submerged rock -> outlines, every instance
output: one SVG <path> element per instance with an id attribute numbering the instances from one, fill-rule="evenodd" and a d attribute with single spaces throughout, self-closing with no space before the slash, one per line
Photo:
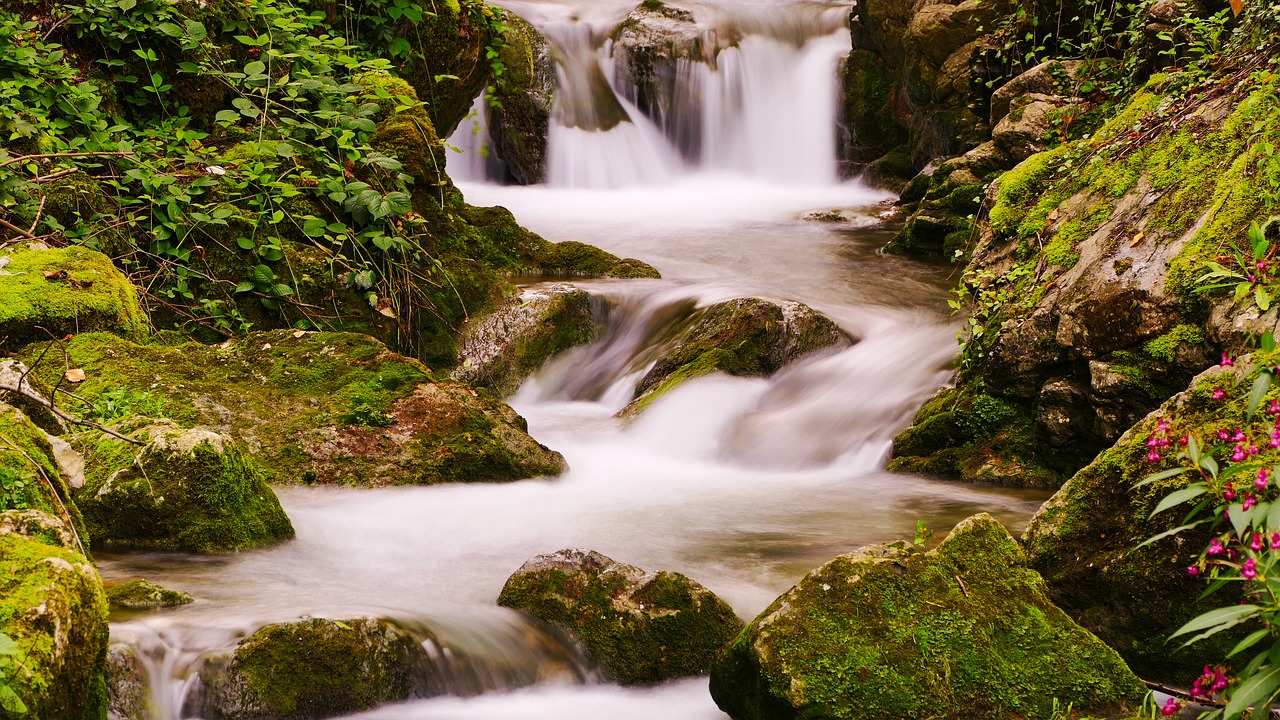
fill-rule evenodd
<path id="1" fill-rule="evenodd" d="M 735 636 L 743 625 L 729 606 L 704 587 L 679 573 L 662 572 L 650 573 L 591 551 L 564 550 L 529 560 L 506 581 L 497 604 L 521 610 L 565 629 L 582 642 L 612 680 L 625 685 L 648 684 L 707 672 L 714 654 Z"/>
<path id="2" fill-rule="evenodd" d="M 221 552 L 249 549 L 292 538 L 295 532 L 256 461 L 247 455 L 244 448 L 227 436 L 202 428 L 183 429 L 171 422 L 159 422 L 136 432 L 148 442 L 141 448 L 107 436 L 99 441 L 92 476 L 75 497 L 96 544 L 138 546 L 198 552 Z"/>
<path id="3" fill-rule="evenodd" d="M 191 603 L 195 600 L 189 593 L 162 587 L 142 579 L 134 579 L 107 589 L 106 596 L 109 604 L 127 608 L 152 608 L 177 606 Z"/>
<path id="4" fill-rule="evenodd" d="M 364 618 L 344 620 L 315 619 L 265 626 L 240 642 L 232 655 L 207 663 L 200 674 L 206 689 L 206 715 L 214 720 L 306 720 L 344 715 L 419 696 L 414 685 L 419 670 L 431 662 L 426 650 L 410 632 L 390 621 Z"/>
<path id="5" fill-rule="evenodd" d="M 0 633 L 17 642 L 21 671 L 8 673 L 5 681 L 29 709 L 22 720 L 92 720 L 106 713 L 107 695 L 104 674 L 108 641 L 107 606 L 99 576 L 91 564 L 82 554 L 46 543 L 42 538 L 9 533 L 0 535 Z M 6 718 L 14 716 L 0 712 Z"/>
<path id="6" fill-rule="evenodd" d="M 746 377 L 762 377 L 770 375 L 789 363 L 820 350 L 850 345 L 852 341 L 834 322 L 805 305 L 795 302 L 776 303 L 756 298 L 740 298 L 698 309 L 667 344 L 655 363 L 637 386 L 636 399 L 624 412 L 630 414 L 637 412 L 682 382 L 714 372 Z"/>
<path id="7" fill-rule="evenodd" d="M 54 249 L 41 246 L 39 250 L 17 245 L 0 253 L 0 311 L 0 350 L 15 350 L 28 343 L 82 332 L 107 331 L 132 339 L 141 338 L 149 326 L 140 307 L 135 288 L 106 255 L 81 246 Z"/>
<path id="8" fill-rule="evenodd" d="M 140 345 L 102 334 L 79 335 L 65 347 L 73 363 L 86 369 L 87 377 L 76 393 L 95 403 L 114 392 L 121 422 L 137 422 L 139 410 L 168 416 L 179 427 L 203 427 L 231 438 L 255 460 L 268 482 L 367 485 L 422 484 L 467 481 L 503 481 L 562 472 L 564 458 L 529 437 L 524 419 L 487 393 L 453 381 L 436 381 L 433 373 L 417 361 L 392 352 L 368 335 L 283 331 L 254 333 L 216 347 L 194 344 L 174 346 Z M 120 443 L 105 440 L 101 448 L 115 453 L 116 463 L 126 454 Z M 110 464 L 107 457 L 89 457 L 90 468 Z"/>
<path id="9" fill-rule="evenodd" d="M 594 301 L 588 293 L 570 285 L 558 284 L 551 287 L 525 291 L 494 312 L 464 327 L 459 352 L 460 365 L 451 373 L 453 378 L 478 387 L 486 387 L 502 395 L 510 395 L 552 355 L 595 339 L 603 306 L 603 301 Z"/>
<path id="10" fill-rule="evenodd" d="M 1106 713 L 1140 701 L 1146 690 L 1114 651 L 1076 624 L 1048 600 L 1042 578 L 1027 567 L 1020 546 L 997 521 L 984 513 L 960 523 L 939 547 L 925 554 L 904 544 L 877 546 L 839 557 L 809 575 L 757 617 L 719 657 L 712 668 L 710 690 L 719 707 L 741 720 L 860 718 L 889 720 L 942 716 L 977 720 L 1051 716 L 1055 701 L 1069 702 L 1080 713 Z"/>

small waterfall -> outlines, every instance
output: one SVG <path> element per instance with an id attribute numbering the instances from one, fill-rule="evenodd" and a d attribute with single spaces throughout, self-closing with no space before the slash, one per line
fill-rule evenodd
<path id="1" fill-rule="evenodd" d="M 470 112 L 447 141 L 454 151 L 448 152 L 446 159 L 446 173 L 455 181 L 483 181 L 489 178 L 503 178 L 506 172 L 503 161 L 493 152 L 493 145 L 490 140 L 487 102 L 483 93 L 474 100 Z"/>
<path id="2" fill-rule="evenodd" d="M 529 16 L 553 45 L 558 82 L 547 140 L 546 182 L 557 187 L 604 188 L 660 184 L 692 171 L 728 172 L 767 181 L 829 186 L 837 181 L 838 62 L 850 49 L 847 8 L 815 5 L 787 7 L 695 8 L 705 19 L 682 9 L 669 10 L 659 27 L 676 26 L 679 35 L 668 40 L 646 37 L 645 41 L 662 47 L 637 46 L 625 36 L 636 15 L 619 26 L 617 18 L 587 20 L 577 15 Z M 503 176 L 487 165 L 485 178 L 502 182 Z M 466 138 L 450 139 L 455 146 L 464 147 Z"/>

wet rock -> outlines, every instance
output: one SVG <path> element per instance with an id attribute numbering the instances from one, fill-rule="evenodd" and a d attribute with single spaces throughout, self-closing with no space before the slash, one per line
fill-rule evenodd
<path id="1" fill-rule="evenodd" d="M 15 246 L 1 252 L 0 257 L 9 259 L 0 275 L 0 350 L 13 351 L 29 343 L 81 332 L 106 331 L 131 339 L 141 338 L 147 330 L 147 320 L 139 305 L 135 288 L 106 255 L 81 246 L 55 249 L 30 249 L 24 246 Z"/>
<path id="2" fill-rule="evenodd" d="M 107 707 L 107 720 L 148 720 L 150 716 L 149 711 L 149 696 L 145 681 L 145 671 L 133 647 L 116 643 L 109 648 L 106 665 Z"/>
<path id="3" fill-rule="evenodd" d="M 251 334 L 217 347 L 194 344 L 175 346 L 139 345 L 101 334 L 78 336 L 66 346 L 72 361 L 87 370 L 88 378 L 76 392 L 94 402 L 110 390 L 147 403 L 152 413 L 167 414 L 178 427 L 204 427 L 233 440 L 230 446 L 250 456 L 267 482 L 341 484 L 372 486 L 471 481 L 491 482 L 558 474 L 564 469 L 564 458 L 529 437 L 524 419 L 486 392 L 457 382 L 439 380 L 419 362 L 393 352 L 366 335 L 281 330 Z M 117 469 L 132 462 L 133 453 L 105 438 L 104 450 L 113 451 Z M 90 479 L 80 496 L 92 495 L 107 479 L 93 474 L 91 457 Z M 116 423 L 139 423 L 129 409 Z M 146 488 L 143 478 L 131 476 L 131 487 Z"/>
<path id="4" fill-rule="evenodd" d="M 256 461 L 247 455 L 245 448 L 228 436 L 203 428 L 184 429 L 169 421 L 153 423 L 135 433 L 147 443 L 141 448 L 108 436 L 101 439 L 96 452 L 100 463 L 76 499 L 96 544 L 138 546 L 198 552 L 222 552 L 254 548 L 292 538 L 294 531 Z"/>
<path id="5" fill-rule="evenodd" d="M 1238 586 L 1230 587 L 1203 601 L 1204 580 L 1188 576 L 1185 568 L 1208 542 L 1210 531 L 1199 529 L 1143 546 L 1145 540 L 1181 524 L 1183 513 L 1172 512 L 1150 517 L 1160 499 L 1187 483 L 1182 477 L 1139 488 L 1133 486 L 1158 469 L 1147 462 L 1147 442 L 1160 418 L 1177 418 L 1182 427 L 1210 427 L 1216 423 L 1239 422 L 1242 397 L 1225 402 L 1210 400 L 1212 386 L 1230 387 L 1234 378 L 1242 378 L 1247 368 L 1240 362 L 1235 368 L 1212 368 L 1196 378 L 1188 389 L 1174 396 L 1135 425 L 1073 477 L 1043 506 L 1031 521 L 1023 538 L 1031 566 L 1043 574 L 1054 602 L 1115 649 L 1143 676 L 1174 680 L 1195 675 L 1203 664 L 1223 657 L 1239 638 L 1226 633 L 1184 649 L 1165 641 L 1169 634 L 1198 614 L 1235 601 Z"/>
<path id="6" fill-rule="evenodd" d="M 121 607 L 135 609 L 169 607 L 178 606 L 194 602 L 194 598 L 186 592 L 165 588 L 142 579 L 133 579 L 107 589 L 106 596 L 109 603 Z"/>
<path id="7" fill-rule="evenodd" d="M 19 647 L 22 671 L 7 674 L 6 682 L 28 708 L 28 713 L 17 716 L 29 720 L 60 720 L 99 717 L 105 713 L 106 693 L 104 675 L 108 642 L 107 607 L 100 578 L 92 565 L 82 554 L 46 543 L 42 534 L 31 537 L 16 533 L 0 534 L 0 633 L 14 640 Z"/>
<path id="8" fill-rule="evenodd" d="M 554 354 L 594 340 L 604 311 L 603 302 L 594 300 L 587 292 L 566 284 L 558 284 L 550 287 L 525 290 L 500 309 L 463 327 L 459 356 L 460 364 L 451 374 L 454 379 L 479 387 L 488 388 L 501 395 L 509 395 L 515 392 L 522 382 Z"/>
<path id="9" fill-rule="evenodd" d="M 794 302 L 777 303 L 755 298 L 740 298 L 698 309 L 666 345 L 652 368 L 638 384 L 636 398 L 625 412 L 638 412 L 655 399 L 684 381 L 715 372 L 744 377 L 761 377 L 770 375 L 789 363 L 823 349 L 847 346 L 853 342 L 834 322 L 803 304 Z"/>
<path id="10" fill-rule="evenodd" d="M 0 390 L 0 401 L 20 410 L 39 427 L 47 433 L 61 434 L 67 430 L 63 420 L 49 409 L 52 388 L 45 385 L 25 364 L 18 360 L 9 359 L 0 362 L 0 385 L 13 390 Z"/>
<path id="11" fill-rule="evenodd" d="M 703 586 L 678 573 L 663 572 L 649 573 L 592 551 L 564 550 L 528 561 L 507 580 L 498 599 L 499 605 L 523 610 L 543 620 L 563 628 L 582 641 L 591 655 L 597 659 L 610 679 L 625 685 L 648 684 L 707 672 L 714 654 L 734 637 L 743 625 L 731 608 Z"/>
<path id="12" fill-rule="evenodd" d="M 714 33 L 699 26 L 690 12 L 655 0 L 649 0 L 640 4 L 619 27 L 614 36 L 617 79 L 630 100 L 661 127 L 680 127 L 688 137 L 699 137 L 701 116 L 676 117 L 681 108 L 681 99 L 677 97 L 677 65 L 682 59 L 713 64 L 721 42 Z"/>
<path id="13" fill-rule="evenodd" d="M 1005 83 L 993 92 L 990 102 L 990 123 L 994 129 L 1010 112 L 1011 105 L 1017 98 L 1036 95 L 1049 96 L 1061 95 L 1072 88 L 1074 77 L 1084 63 L 1077 60 L 1051 60 L 1042 63 L 1024 72 Z"/>
<path id="14" fill-rule="evenodd" d="M 497 86 L 497 103 L 489 107 L 489 130 L 497 157 L 501 159 L 514 180 L 523 185 L 542 183 L 545 179 L 545 168 L 547 137 L 556 79 L 550 44 L 533 26 L 511 13 L 506 14 L 507 30 L 499 53 L 505 69 L 502 81 Z"/>
<path id="15" fill-rule="evenodd" d="M 297 720 L 333 717 L 366 710 L 382 704 L 421 697 L 414 683 L 422 668 L 432 662 L 421 642 L 405 628 L 386 620 L 359 618 L 344 620 L 315 619 L 265 626 L 240 642 L 231 656 L 209 661 L 200 673 L 207 695 L 206 715 L 213 720 Z"/>
<path id="16" fill-rule="evenodd" d="M 848 718 L 853 707 L 859 718 L 897 719 L 934 716 L 942 703 L 946 716 L 996 720 L 1010 716 L 1047 717 L 1053 712 L 1054 699 L 1068 698 L 1079 712 L 1108 713 L 1138 703 L 1146 689 L 1113 651 L 1050 603 L 1043 579 L 1027 566 L 1020 546 L 999 523 L 984 513 L 962 522 L 940 546 L 926 553 L 906 546 L 878 547 L 839 557 L 807 576 L 756 618 L 713 664 L 710 687 L 713 698 L 731 716 L 750 720 Z"/>

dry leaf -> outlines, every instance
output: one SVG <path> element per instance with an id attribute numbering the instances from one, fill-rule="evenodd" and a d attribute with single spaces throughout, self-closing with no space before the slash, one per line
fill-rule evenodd
<path id="1" fill-rule="evenodd" d="M 377 309 L 379 313 L 386 317 L 394 319 L 398 317 L 395 312 L 391 307 L 381 307 Z"/>
<path id="2" fill-rule="evenodd" d="M 69 369 L 65 371 L 64 376 L 65 380 L 72 383 L 78 383 L 83 382 L 86 378 L 86 372 L 81 368 L 76 368 L 74 369 Z"/>
<path id="3" fill-rule="evenodd" d="M 269 343 L 267 343 L 262 346 L 262 350 L 266 351 L 272 349 L 272 345 Z"/>
<path id="4" fill-rule="evenodd" d="M 1230 0 L 1230 6 L 1233 12 L 1233 16 L 1238 16 L 1243 10 L 1245 6 L 1243 0 Z"/>
<path id="5" fill-rule="evenodd" d="M 1134 237 L 1131 242 L 1131 247 L 1134 247 L 1141 243 L 1145 236 L 1145 232 L 1140 230 Z"/>
<path id="6" fill-rule="evenodd" d="M 306 335 L 306 331 L 302 330 L 297 330 L 291 335 L 295 338 L 301 338 Z"/>
<path id="7" fill-rule="evenodd" d="M 44 274 L 45 279 L 51 281 L 59 281 L 68 279 L 68 274 L 66 270 L 56 270 L 54 271 L 45 271 Z"/>
<path id="8" fill-rule="evenodd" d="M 1055 208 L 1048 216 L 1048 221 L 1053 222 L 1057 220 L 1059 216 L 1059 211 Z"/>

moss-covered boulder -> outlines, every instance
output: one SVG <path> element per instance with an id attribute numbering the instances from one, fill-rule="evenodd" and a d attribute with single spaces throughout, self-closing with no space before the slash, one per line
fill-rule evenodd
<path id="1" fill-rule="evenodd" d="M 497 310 L 464 326 L 459 354 L 460 363 L 450 375 L 455 379 L 505 395 L 513 394 L 522 382 L 554 354 L 594 340 L 605 309 L 603 301 L 593 298 L 585 291 L 566 284 L 559 284 L 548 287 L 526 290 Z"/>
<path id="2" fill-rule="evenodd" d="M 254 460 L 268 482 L 368 485 L 423 484 L 465 481 L 495 482 L 561 473 L 564 459 L 529 436 L 524 419 L 486 392 L 454 381 L 440 381 L 420 362 L 389 351 L 386 346 L 366 335 L 281 330 L 251 334 L 220 346 L 189 344 L 174 346 L 140 345 L 102 334 L 79 335 L 65 346 L 73 363 L 87 370 L 77 394 L 106 408 L 109 400 L 113 422 L 126 423 L 140 414 L 164 416 L 181 428 L 205 427 L 232 438 Z M 121 443 L 105 440 L 85 459 L 91 469 L 133 460 Z M 91 496 L 107 479 L 100 474 L 85 487 Z"/>
<path id="3" fill-rule="evenodd" d="M 716 652 L 735 636 L 743 625 L 731 608 L 707 589 L 679 573 L 664 572 L 648 573 L 634 566 L 620 563 L 593 551 L 563 550 L 529 560 L 507 580 L 498 598 L 499 605 L 522 610 L 566 630 L 581 641 L 609 678 L 624 685 L 650 684 L 680 677 L 706 673 Z"/>
<path id="4" fill-rule="evenodd" d="M 108 640 L 107 606 L 103 593 L 102 582 L 92 564 L 77 552 L 17 533 L 0 533 L 0 635 L 6 635 L 17 643 L 19 670 L 8 674 L 6 681 L 28 708 L 25 715 L 12 715 L 0 709 L 0 717 L 28 720 L 99 720 L 106 714 L 107 694 L 104 677 Z"/>
<path id="5" fill-rule="evenodd" d="M 0 511 L 37 511 L 54 518 L 74 535 L 78 535 L 87 543 L 84 524 L 77 508 L 72 501 L 71 491 L 60 472 L 49 437 L 20 410 L 4 403 L 0 403 Z"/>
<path id="6" fill-rule="evenodd" d="M 550 43 L 536 28 L 513 14 L 507 13 L 503 47 L 498 51 L 505 71 L 496 84 L 498 102 L 488 108 L 488 124 L 495 155 L 503 161 L 511 179 L 520 184 L 536 184 L 544 181 L 548 130 L 556 82 Z"/>
<path id="7" fill-rule="evenodd" d="M 817 351 L 851 344 L 851 340 L 834 322 L 805 305 L 795 302 L 773 302 L 756 298 L 742 298 L 714 304 L 695 310 L 660 347 L 656 361 L 637 386 L 636 398 L 624 412 L 633 415 L 682 382 L 715 372 L 744 377 L 764 377 L 772 374 L 787 364 Z"/>
<path id="8" fill-rule="evenodd" d="M 192 603 L 195 599 L 188 593 L 156 585 L 144 579 L 133 579 L 106 589 L 106 597 L 110 605 L 133 609 L 171 607 Z"/>
<path id="9" fill-rule="evenodd" d="M 15 350 L 30 342 L 82 332 L 106 331 L 131 339 L 141 338 L 147 330 L 147 321 L 140 308 L 135 288 L 105 255 L 84 247 L 48 248 L 39 244 L 15 246 L 0 252 L 0 350 Z"/>
<path id="10" fill-rule="evenodd" d="M 157 422 L 134 433 L 145 441 L 143 448 L 109 436 L 100 439 L 86 485 L 75 496 L 96 545 L 123 545 L 200 552 L 221 552 L 249 549 L 293 538 L 293 529 L 257 463 L 236 440 L 205 428 L 184 429 L 171 422 Z"/>
<path id="11" fill-rule="evenodd" d="M 1043 574 L 1055 603 L 1117 650 L 1142 674 L 1175 682 L 1186 682 L 1206 663 L 1222 659 L 1238 638 L 1226 633 L 1184 649 L 1167 641 L 1169 634 L 1197 615 L 1238 598 L 1239 586 L 1233 583 L 1207 600 L 1199 599 L 1206 588 L 1204 580 L 1189 576 L 1186 570 L 1209 540 L 1211 534 L 1203 528 L 1143 546 L 1144 541 L 1181 524 L 1183 513 L 1175 511 L 1149 517 L 1161 499 L 1185 484 L 1185 478 L 1175 478 L 1135 489 L 1134 485 L 1163 467 L 1149 464 L 1147 442 L 1162 417 L 1181 431 L 1208 432 L 1242 425 L 1248 387 L 1241 364 L 1231 368 L 1214 367 L 1197 377 L 1187 390 L 1175 396 L 1123 434 L 1114 445 L 1077 473 L 1043 506 L 1029 524 L 1024 539 L 1031 565 Z M 1276 452 L 1266 450 L 1255 459 L 1260 466 L 1271 468 L 1277 461 Z M 1237 389 L 1224 401 L 1212 400 L 1214 386 Z"/>
<path id="12" fill-rule="evenodd" d="M 364 618 L 333 620 L 320 618 L 265 626 L 240 642 L 231 656 L 210 660 L 200 674 L 206 689 L 206 716 L 214 720 L 309 720 L 344 715 L 421 695 L 414 686 L 431 660 L 418 637 L 392 621 Z"/>
<path id="13" fill-rule="evenodd" d="M 997 521 L 984 513 L 962 522 L 937 548 L 925 553 L 905 545 L 877 546 L 839 557 L 804 578 L 753 621 L 713 665 L 710 690 L 719 707 L 741 720 L 866 718 L 889 720 L 929 717 L 1003 720 L 1009 717 L 1050 717 L 1057 702 L 1069 703 L 1080 713 L 1105 714 L 1139 702 L 1146 690 L 1116 653 L 1050 603 L 1043 580 L 1027 566 L 1020 546 Z"/>

